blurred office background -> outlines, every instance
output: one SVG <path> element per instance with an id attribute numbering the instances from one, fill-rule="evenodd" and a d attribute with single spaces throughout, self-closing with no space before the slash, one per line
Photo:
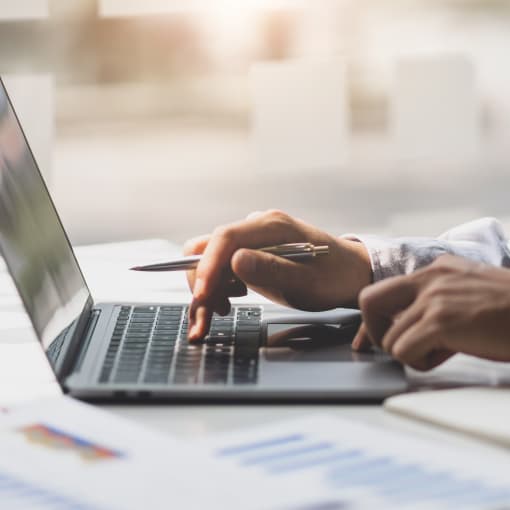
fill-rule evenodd
<path id="1" fill-rule="evenodd" d="M 449 226 L 484 215 L 497 216 L 510 226 L 510 30 L 510 1 L 500 0 L 19 0 L 0 0 L 0 67 L 73 242 L 80 244 L 161 236 L 178 242 L 209 231 L 216 225 L 238 219 L 257 209 L 280 208 L 336 233 L 351 232 L 434 235 Z"/>

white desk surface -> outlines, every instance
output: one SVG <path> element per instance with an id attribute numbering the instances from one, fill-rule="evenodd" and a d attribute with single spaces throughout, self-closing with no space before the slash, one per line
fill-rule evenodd
<path id="1" fill-rule="evenodd" d="M 409 433 L 469 449 L 476 455 L 509 457 L 510 452 L 506 449 L 385 412 L 380 405 L 181 405 L 109 405 L 103 407 L 114 413 L 175 436 L 185 438 L 201 438 L 210 433 L 232 430 L 313 413 L 330 414 L 404 433 Z M 153 240 L 141 242 L 127 243 L 77 248 L 77 254 L 95 300 L 121 300 L 186 302 L 189 298 L 183 274 L 174 273 L 163 275 L 127 273 L 126 268 L 133 264 L 161 260 L 180 251 L 178 247 L 166 241 Z M 58 393 L 58 389 L 40 347 L 20 320 L 19 306 L 15 300 L 5 297 L 9 294 L 8 281 L 4 286 L 5 275 L 0 274 L 2 281 L 0 296 L 0 400 L 26 398 Z M 452 386 L 462 384 L 478 384 L 493 385 L 510 381 L 510 365 L 487 362 L 459 356 L 424 376 L 411 371 L 407 372 L 413 385 L 423 388 Z M 250 295 L 249 299 L 252 303 L 257 298 Z M 28 367 L 21 373 L 20 366 Z M 29 365 L 21 364 L 28 359 Z"/>

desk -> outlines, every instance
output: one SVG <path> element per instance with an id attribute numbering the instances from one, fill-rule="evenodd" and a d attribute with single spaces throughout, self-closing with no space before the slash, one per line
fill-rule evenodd
<path id="1" fill-rule="evenodd" d="M 109 405 L 103 407 L 116 414 L 177 437 L 191 439 L 199 439 L 210 433 L 233 430 L 314 413 L 325 413 L 381 427 L 388 430 L 411 434 L 468 449 L 475 455 L 488 459 L 504 458 L 508 462 L 508 450 L 404 418 L 386 413 L 379 405 L 331 405 L 175 405 L 141 406 Z M 125 243 L 77 248 L 77 254 L 94 297 L 98 300 L 134 299 L 152 301 L 185 301 L 189 299 L 184 275 L 177 273 L 162 275 L 135 273 L 126 274 L 125 268 L 132 264 L 167 258 L 179 252 L 179 247 L 162 239 L 142 242 Z M 510 366 L 459 356 L 433 371 L 424 375 L 408 370 L 410 381 L 416 388 L 453 386 L 461 384 L 496 384 L 510 380 Z M 46 361 L 38 345 L 28 333 L 23 339 L 18 331 L 19 341 L 9 341 L 3 334 L 0 341 L 0 364 L 9 356 L 20 354 L 20 345 L 30 345 L 39 362 L 31 361 L 31 374 L 22 374 L 27 380 L 24 396 L 28 396 L 30 384 L 33 398 L 45 393 L 57 391 L 54 382 L 52 386 Z M 8 382 L 0 370 L 0 387 L 4 387 Z M 250 295 L 246 300 L 253 301 L 259 298 Z M 15 303 L 11 303 L 9 308 L 12 312 Z"/>

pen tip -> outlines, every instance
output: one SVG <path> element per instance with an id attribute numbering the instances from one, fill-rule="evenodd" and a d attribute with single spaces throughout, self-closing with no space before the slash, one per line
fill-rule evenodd
<path id="1" fill-rule="evenodd" d="M 140 270 L 140 266 L 135 266 L 130 268 L 129 269 L 129 270 L 134 271 L 138 271 Z"/>

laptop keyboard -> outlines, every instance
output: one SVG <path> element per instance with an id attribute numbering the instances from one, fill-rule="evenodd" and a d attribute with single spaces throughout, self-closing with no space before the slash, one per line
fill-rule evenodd
<path id="1" fill-rule="evenodd" d="M 258 351 L 260 340 L 261 307 L 234 307 L 228 316 L 213 315 L 210 332 L 203 342 L 196 344 L 190 344 L 187 339 L 187 306 L 122 306 L 109 344 L 98 382 L 106 384 L 188 385 L 203 384 L 225 385 L 230 384 L 253 384 L 257 381 Z"/>

